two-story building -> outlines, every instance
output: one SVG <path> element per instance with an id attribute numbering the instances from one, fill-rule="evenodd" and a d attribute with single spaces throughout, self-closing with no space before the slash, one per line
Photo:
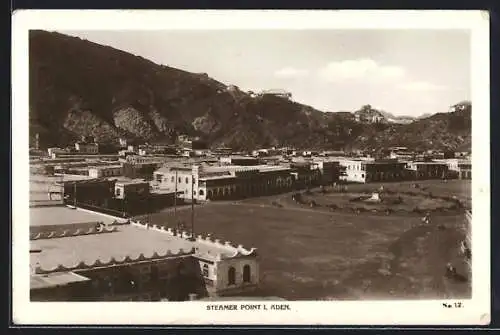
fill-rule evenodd
<path id="1" fill-rule="evenodd" d="M 185 166 L 174 166 L 161 168 L 154 173 L 154 179 L 163 189 L 180 192 L 183 198 L 187 200 L 192 198 L 199 201 L 238 198 L 276 193 L 291 189 L 293 181 L 290 168 L 282 166 L 269 166 L 265 165 L 251 166 L 236 166 L 232 165 L 224 166 L 212 166 L 189 165 Z"/>
<path id="2" fill-rule="evenodd" d="M 340 179 L 349 182 L 366 183 L 370 182 L 391 181 L 403 180 L 406 176 L 405 163 L 392 159 L 383 160 L 367 159 L 349 159 L 340 159 L 339 164 L 343 167 Z"/>
<path id="3" fill-rule="evenodd" d="M 150 192 L 150 187 L 149 183 L 144 181 L 138 180 L 134 180 L 130 181 L 115 181 L 115 192 L 114 194 L 116 199 L 137 198 L 143 198 L 148 196 Z"/>
<path id="4" fill-rule="evenodd" d="M 153 173 L 163 164 L 160 162 L 149 161 L 141 162 L 133 162 L 129 161 L 122 164 L 123 170 L 123 176 L 130 178 L 141 178 L 149 180 L 153 178 Z"/>
<path id="5" fill-rule="evenodd" d="M 409 174 L 410 178 L 414 180 L 437 179 L 442 179 L 447 177 L 448 173 L 448 167 L 446 163 L 435 161 L 414 161 L 406 163 L 406 169 Z"/>
<path id="6" fill-rule="evenodd" d="M 315 168 L 319 169 L 321 176 L 321 184 L 325 185 L 333 183 L 338 181 L 340 176 L 339 162 L 337 161 L 321 159 L 314 159 L 313 162 Z"/>
<path id="7" fill-rule="evenodd" d="M 448 168 L 448 177 L 452 178 L 465 179 L 472 179 L 472 165 L 470 160 L 462 159 L 446 159 L 439 161 L 447 164 Z"/>
<path id="8" fill-rule="evenodd" d="M 292 180 L 292 184 L 293 188 L 298 189 L 317 186 L 322 183 L 322 174 L 319 165 L 307 160 L 308 161 L 301 159 L 292 161 L 289 165 L 291 170 Z"/>
<path id="9" fill-rule="evenodd" d="M 98 154 L 99 152 L 99 146 L 97 143 L 77 142 L 75 144 L 75 150 L 80 153 L 85 154 Z"/>
<path id="10" fill-rule="evenodd" d="M 88 175 L 93 178 L 112 177 L 119 176 L 123 175 L 123 169 L 122 165 L 106 165 L 104 166 L 99 166 L 89 167 L 88 170 Z"/>

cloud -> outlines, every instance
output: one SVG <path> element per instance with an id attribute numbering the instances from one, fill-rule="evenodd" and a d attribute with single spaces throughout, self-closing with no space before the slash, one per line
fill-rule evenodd
<path id="1" fill-rule="evenodd" d="M 440 91 L 445 90 L 448 88 L 446 87 L 441 85 L 437 85 L 429 82 L 421 81 L 415 81 L 399 85 L 399 88 L 404 90 L 411 91 L 421 92 L 426 91 Z"/>
<path id="2" fill-rule="evenodd" d="M 373 79 L 377 80 L 395 78 L 399 78 L 405 75 L 405 70 L 402 68 L 397 66 L 383 65 L 378 64 L 376 61 L 368 58 L 360 58 L 362 59 L 346 60 L 335 62 L 331 62 L 318 71 L 318 75 L 326 81 L 334 81 L 350 79 Z"/>
<path id="3" fill-rule="evenodd" d="M 276 77 L 285 78 L 294 78 L 307 76 L 310 72 L 304 69 L 299 69 L 291 67 L 286 67 L 276 71 L 274 74 Z"/>

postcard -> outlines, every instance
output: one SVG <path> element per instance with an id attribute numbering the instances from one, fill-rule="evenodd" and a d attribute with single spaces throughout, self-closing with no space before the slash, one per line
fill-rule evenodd
<path id="1" fill-rule="evenodd" d="M 91 324 L 108 325 L 486 325 L 490 320 L 489 14 L 481 11 L 339 11 L 327 10 L 215 11 L 150 10 L 146 11 L 22 10 L 13 13 L 12 86 L 13 169 L 12 274 L 13 320 L 14 324 L 75 325 Z"/>

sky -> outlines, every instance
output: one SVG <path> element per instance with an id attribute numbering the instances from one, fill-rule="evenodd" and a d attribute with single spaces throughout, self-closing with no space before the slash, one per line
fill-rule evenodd
<path id="1" fill-rule="evenodd" d="M 65 34 L 79 37 L 97 43 L 110 46 L 148 59 L 154 62 L 192 72 L 206 73 L 211 77 L 227 85 L 235 85 L 244 90 L 260 91 L 270 89 L 283 89 L 291 92 L 293 100 L 326 112 L 353 111 L 368 104 L 396 115 L 417 116 L 428 113 L 447 112 L 450 105 L 465 100 L 470 100 L 471 80 L 470 67 L 470 32 L 463 30 L 337 30 L 200 30 L 132 31 L 58 31 Z"/>

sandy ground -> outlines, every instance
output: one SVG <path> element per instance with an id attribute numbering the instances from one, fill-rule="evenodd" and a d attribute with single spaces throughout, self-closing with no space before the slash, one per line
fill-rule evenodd
<path id="1" fill-rule="evenodd" d="M 215 202 L 195 207 L 195 231 L 199 234 L 211 233 L 213 237 L 250 247 L 256 247 L 261 256 L 262 290 L 259 294 L 279 296 L 288 299 L 404 299 L 464 298 L 470 295 L 470 284 L 452 282 L 444 276 L 446 263 L 458 255 L 458 243 L 462 237 L 456 228 L 464 219 L 461 213 L 433 216 L 429 226 L 422 226 L 421 216 L 387 216 L 364 214 L 334 213 L 307 208 L 277 207 L 270 205 L 271 201 L 288 196 L 290 194 L 235 202 Z M 151 215 L 152 223 L 173 227 L 175 220 L 171 209 Z M 467 199 L 467 187 L 456 183 L 449 183 L 445 186 L 435 187 L 437 193 L 441 187 L 443 194 L 459 194 Z M 177 219 L 185 222 L 188 228 L 191 224 L 189 207 L 177 210 Z"/>

